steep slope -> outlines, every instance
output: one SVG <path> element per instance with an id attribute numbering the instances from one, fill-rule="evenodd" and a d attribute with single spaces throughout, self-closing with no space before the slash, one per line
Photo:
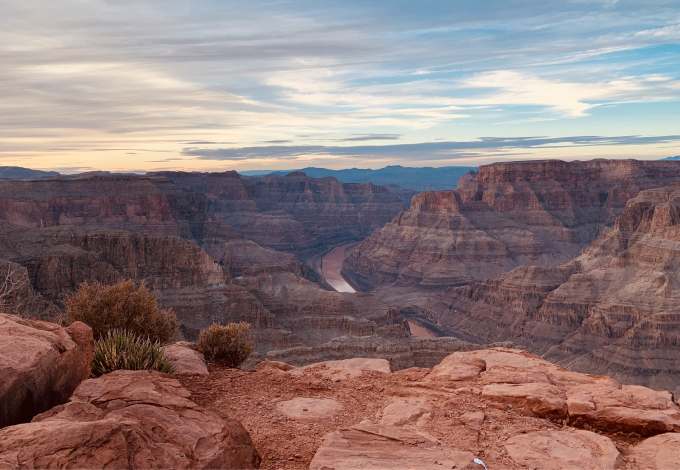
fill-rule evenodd
<path id="1" fill-rule="evenodd" d="M 354 250 L 346 261 L 344 274 L 363 290 L 393 283 L 430 288 L 452 286 L 493 278 L 518 266 L 550 267 L 569 260 L 600 234 L 602 229 L 612 224 L 629 199 L 643 189 L 662 186 L 680 179 L 680 165 L 676 162 L 650 162 L 631 160 L 601 160 L 566 162 L 550 161 L 499 163 L 480 167 L 479 172 L 462 177 L 455 191 L 423 192 L 413 198 L 410 210 L 399 213 L 390 223 L 375 232 Z"/>
<path id="2" fill-rule="evenodd" d="M 453 289 L 446 294 L 438 319 L 447 331 L 461 330 L 487 341 L 510 340 L 526 346 L 550 360 L 575 370 L 610 375 L 623 383 L 635 384 L 680 391 L 680 283 L 680 185 L 676 184 L 667 187 L 643 191 L 637 197 L 630 200 L 612 228 L 604 233 L 576 259 L 553 268 L 520 267 L 493 280 Z"/>

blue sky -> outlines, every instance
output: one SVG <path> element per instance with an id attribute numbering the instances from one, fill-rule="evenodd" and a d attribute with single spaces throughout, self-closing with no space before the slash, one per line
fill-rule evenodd
<path id="1" fill-rule="evenodd" d="M 69 0 L 1 0 L 0 5 L 0 111 L 0 165 L 16 165 L 69 172 L 96 169 L 132 171 L 166 169 L 211 170 L 287 169 L 309 166 L 350 167 L 478 165 L 502 160 L 620 158 L 658 159 L 680 153 L 680 1 L 561 1 L 509 0 L 478 2 L 460 1 L 365 1 Z"/>

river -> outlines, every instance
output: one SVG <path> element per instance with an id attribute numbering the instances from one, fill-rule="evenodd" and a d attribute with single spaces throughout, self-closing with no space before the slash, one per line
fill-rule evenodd
<path id="1" fill-rule="evenodd" d="M 343 245 L 334 248 L 322 258 L 321 269 L 326 282 L 333 287 L 336 291 L 341 292 L 356 293 L 355 289 L 345 281 L 341 274 L 342 267 L 348 250 L 358 244 L 358 242 L 354 242 Z M 413 336 L 420 337 L 425 337 L 432 338 L 437 336 L 420 325 L 412 321 L 408 321 Z"/>
<path id="2" fill-rule="evenodd" d="M 358 244 L 358 242 L 354 242 L 343 245 L 334 248 L 322 258 L 322 262 L 321 267 L 323 275 L 327 283 L 333 287 L 337 292 L 347 292 L 352 293 L 357 292 L 345 280 L 342 276 L 341 273 L 343 263 L 346 257 L 346 250 Z"/>

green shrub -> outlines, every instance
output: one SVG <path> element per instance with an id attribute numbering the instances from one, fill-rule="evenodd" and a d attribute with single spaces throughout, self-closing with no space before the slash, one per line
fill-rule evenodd
<path id="1" fill-rule="evenodd" d="M 242 323 L 230 323 L 225 326 L 214 324 L 207 330 L 201 330 L 198 345 L 199 349 L 204 355 L 208 363 L 215 363 L 224 364 L 230 367 L 238 367 L 246 360 L 253 350 L 253 338 L 249 334 L 250 323 L 240 322 Z"/>
<path id="2" fill-rule="evenodd" d="M 179 328 L 179 322 L 171 309 L 159 309 L 156 295 L 148 289 L 143 282 L 138 288 L 132 280 L 125 280 L 112 285 L 104 285 L 98 282 L 91 283 L 83 282 L 76 291 L 65 300 L 67 323 L 81 321 L 92 327 L 95 339 L 104 338 L 111 330 L 121 330 L 162 343 L 167 342 L 175 336 Z"/>
<path id="3" fill-rule="evenodd" d="M 165 355 L 164 349 L 159 342 L 153 342 L 149 339 L 121 330 L 107 332 L 107 336 L 100 339 L 95 343 L 91 375 L 97 377 L 116 370 L 153 370 L 170 374 L 174 374 L 174 365 Z"/>

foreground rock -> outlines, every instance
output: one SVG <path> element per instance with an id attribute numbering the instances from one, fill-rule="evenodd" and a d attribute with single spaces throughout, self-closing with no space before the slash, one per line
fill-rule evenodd
<path id="1" fill-rule="evenodd" d="M 53 323 L 34 320 L 25 320 L 17 316 L 0 313 L 0 428 L 11 425 L 30 421 L 34 416 L 60 404 L 65 403 L 79 384 L 89 376 L 94 346 L 92 330 L 86 325 L 78 321 L 67 328 L 63 328 Z"/>
<path id="2" fill-rule="evenodd" d="M 680 468 L 680 434 L 674 433 L 666 433 L 645 440 L 629 449 L 626 455 L 638 469 L 673 469 Z"/>
<path id="3" fill-rule="evenodd" d="M 38 416 L 30 423 L 6 428 L 0 431 L 0 468 L 80 468 L 85 469 L 104 468 L 119 469 L 150 468 L 235 469 L 258 468 L 260 458 L 243 426 L 237 421 L 225 418 L 217 412 L 205 410 L 188 399 L 190 393 L 180 385 L 178 381 L 160 373 L 147 371 L 117 371 L 95 379 L 87 380 L 80 385 L 69 402 Z"/>
<path id="4" fill-rule="evenodd" d="M 538 468 L 548 470 L 565 470 L 569 469 L 594 470 L 614 469 L 620 467 L 622 457 L 610 439 L 592 432 L 580 430 L 572 431 L 548 431 L 528 433 L 510 438 L 505 445 L 508 454 L 512 460 L 529 468 Z"/>
<path id="5" fill-rule="evenodd" d="M 456 352 L 432 369 L 416 367 L 393 372 L 384 371 L 369 359 L 352 361 L 352 373 L 340 380 L 332 374 L 343 369 L 329 362 L 299 367 L 271 361 L 261 362 L 253 372 L 216 368 L 207 376 L 181 378 L 201 404 L 221 409 L 245 423 L 263 457 L 262 468 L 317 468 L 336 469 L 363 468 L 483 468 L 472 460 L 478 458 L 490 469 L 601 469 L 677 468 L 672 464 L 680 430 L 680 410 L 667 392 L 623 386 L 611 378 L 572 372 L 524 351 L 500 348 Z"/>
<path id="6" fill-rule="evenodd" d="M 418 433 L 393 427 L 383 427 L 374 425 L 369 422 L 326 435 L 323 443 L 310 464 L 310 468 L 317 469 L 351 470 L 356 469 L 406 469 L 410 468 L 427 470 L 444 468 L 451 469 L 466 469 L 481 468 L 473 462 L 475 457 L 472 453 L 445 448 L 438 446 L 436 440 L 429 439 Z"/>
<path id="7" fill-rule="evenodd" d="M 164 347 L 166 357 L 173 363 L 175 369 L 175 373 L 180 374 L 200 374 L 205 375 L 209 374 L 204 355 L 195 349 L 195 343 L 183 342 L 178 342 Z"/>

